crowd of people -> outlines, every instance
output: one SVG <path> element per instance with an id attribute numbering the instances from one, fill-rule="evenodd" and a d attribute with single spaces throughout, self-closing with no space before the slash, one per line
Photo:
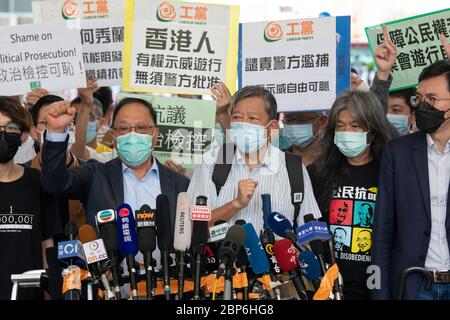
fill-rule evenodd
<path id="1" fill-rule="evenodd" d="M 243 87 L 232 95 L 223 83 L 213 86 L 210 93 L 216 102 L 216 133 L 210 149 L 192 173 L 171 160 L 163 164 L 152 154 L 158 137 L 158 124 L 154 106 L 142 99 L 130 97 L 114 102 L 111 89 L 99 87 L 94 79 L 89 78 L 87 88 L 79 88 L 77 98 L 69 102 L 40 88 L 24 94 L 24 101 L 19 97 L 0 97 L 0 204 L 1 226 L 11 232 L 0 232 L 0 255 L 7 258 L 0 268 L 0 299 L 9 299 L 11 292 L 10 275 L 46 267 L 45 249 L 66 238 L 63 229 L 69 219 L 80 226 L 86 223 L 95 225 L 95 213 L 127 202 L 134 209 L 145 203 L 154 208 L 158 194 L 168 195 L 173 228 L 178 193 L 187 191 L 194 204 L 197 196 L 206 196 L 213 215 L 208 225 L 222 220 L 232 224 L 241 219 L 253 224 L 258 233 L 263 227 L 261 194 L 270 194 L 272 210 L 282 213 L 296 226 L 302 225 L 306 214 L 327 222 L 334 241 L 334 252 L 326 253 L 335 257 L 342 277 L 345 299 L 392 299 L 397 297 L 401 271 L 412 266 L 424 267 L 432 271 L 436 281 L 429 291 L 421 274 L 412 275 L 406 286 L 405 297 L 409 299 L 450 299 L 450 219 L 446 219 L 450 214 L 450 60 L 442 60 L 425 67 L 420 75 L 417 88 L 390 92 L 391 72 L 397 57 L 397 47 L 385 35 L 385 40 L 373 53 L 378 70 L 370 88 L 352 71 L 351 89 L 336 98 L 329 111 L 277 113 L 277 100 L 271 92 L 258 86 Z M 300 208 L 293 206 L 286 157 L 287 152 L 298 155 L 298 165 L 304 181 L 304 195 Z M 225 160 L 231 165 L 224 185 L 218 185 L 214 178 L 215 170 L 221 162 L 224 148 L 233 145 Z M 380 267 L 381 286 L 369 290 L 367 268 L 371 265 Z M 450 45 L 441 37 L 446 54 L 450 57 Z"/>

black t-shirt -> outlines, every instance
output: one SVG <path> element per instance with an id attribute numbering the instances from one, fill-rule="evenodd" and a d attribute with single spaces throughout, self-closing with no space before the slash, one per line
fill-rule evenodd
<path id="1" fill-rule="evenodd" d="M 345 171 L 349 173 L 345 175 L 338 187 L 334 189 L 332 198 L 329 205 L 329 212 L 322 213 L 329 224 L 330 230 L 334 238 L 335 247 L 334 252 L 338 266 L 344 281 L 344 299 L 370 299 L 370 293 L 366 283 L 368 277 L 367 268 L 371 263 L 372 232 L 378 181 L 379 165 L 378 161 L 372 161 L 364 166 L 352 166 L 348 164 Z"/>
<path id="2" fill-rule="evenodd" d="M 25 167 L 23 176 L 15 181 L 7 183 L 0 182 L 0 255 L 2 259 L 0 266 L 0 300 L 10 299 L 11 295 L 12 283 L 10 279 L 11 275 L 43 268 L 42 253 L 42 241 L 50 238 L 55 234 L 61 231 L 60 219 L 54 198 L 42 191 L 40 180 L 40 172 L 35 169 Z"/>

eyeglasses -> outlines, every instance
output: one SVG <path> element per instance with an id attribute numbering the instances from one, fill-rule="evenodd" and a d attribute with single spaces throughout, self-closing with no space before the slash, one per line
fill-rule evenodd
<path id="1" fill-rule="evenodd" d="M 5 131 L 7 133 L 21 133 L 20 126 L 14 123 L 11 123 L 3 126 L 0 126 L 0 131 Z"/>
<path id="2" fill-rule="evenodd" d="M 41 121 L 40 121 L 36 123 L 36 127 L 40 125 L 44 125 L 46 129 L 47 127 L 47 121 L 45 120 Z M 74 130 L 75 128 L 75 122 L 73 119 L 72 122 L 68 125 L 68 129 L 70 130 Z"/>
<path id="3" fill-rule="evenodd" d="M 112 129 L 117 133 L 117 134 L 122 135 L 130 133 L 133 129 L 134 129 L 136 133 L 143 134 L 153 134 L 154 131 L 156 127 L 154 126 L 141 123 L 139 123 L 133 126 L 129 124 L 128 124 L 123 123 Z"/>
<path id="4" fill-rule="evenodd" d="M 434 107 L 435 102 L 437 101 L 441 101 L 450 100 L 450 98 L 448 99 L 438 99 L 434 97 L 424 96 L 426 97 L 416 96 L 411 96 L 410 101 L 410 102 L 413 107 L 417 107 L 419 103 L 425 102 L 429 104 Z"/>

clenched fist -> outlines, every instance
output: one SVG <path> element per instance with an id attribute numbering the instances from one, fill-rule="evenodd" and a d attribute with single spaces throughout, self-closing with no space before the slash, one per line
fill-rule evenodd
<path id="1" fill-rule="evenodd" d="M 258 184 L 258 182 L 251 179 L 245 179 L 247 180 L 243 180 L 239 181 L 238 186 L 238 196 L 236 200 L 241 208 L 243 208 L 247 207 L 253 196 L 255 190 Z"/>
<path id="2" fill-rule="evenodd" d="M 67 127 L 71 124 L 74 118 L 76 110 L 75 108 L 70 106 L 70 102 L 65 100 L 64 101 L 60 101 L 52 103 L 49 107 L 49 112 L 46 119 L 47 123 L 47 129 L 51 132 L 64 132 Z"/>

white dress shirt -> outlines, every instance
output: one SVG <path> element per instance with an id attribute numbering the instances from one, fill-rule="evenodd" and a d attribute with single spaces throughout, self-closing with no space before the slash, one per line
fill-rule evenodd
<path id="1" fill-rule="evenodd" d="M 236 220 L 243 219 L 248 223 L 252 223 L 258 234 L 263 228 L 262 194 L 270 194 L 272 212 L 278 212 L 284 215 L 292 222 L 294 217 L 294 207 L 291 201 L 291 191 L 284 153 L 280 150 L 272 145 L 268 144 L 268 148 L 261 164 L 251 171 L 239 151 L 236 151 L 233 160 L 233 164 L 225 184 L 221 190 L 219 196 L 217 196 L 216 188 L 212 180 L 212 175 L 218 154 L 219 147 L 214 148 L 208 152 L 203 156 L 202 163 L 197 166 L 189 186 L 188 192 L 191 197 L 191 203 L 195 203 L 196 197 L 202 195 L 208 197 L 208 204 L 212 210 L 221 207 L 236 198 L 238 194 L 238 182 L 241 180 L 252 179 L 258 182 L 252 198 L 247 206 L 241 210 L 228 221 L 229 224 L 234 224 Z M 320 218 L 321 214 L 314 196 L 310 178 L 306 169 L 302 164 L 303 168 L 304 188 L 304 199 L 302 204 L 298 221 L 298 226 L 304 223 L 303 217 L 307 214 L 313 214 L 315 218 Z"/>
<path id="2" fill-rule="evenodd" d="M 429 134 L 427 134 L 427 153 L 430 191 L 431 217 L 431 236 L 427 255 L 425 263 L 425 267 L 432 270 L 450 270 L 450 256 L 445 225 L 446 219 L 447 202 L 450 177 L 450 140 L 446 145 L 443 153 L 439 152 L 434 142 Z"/>

